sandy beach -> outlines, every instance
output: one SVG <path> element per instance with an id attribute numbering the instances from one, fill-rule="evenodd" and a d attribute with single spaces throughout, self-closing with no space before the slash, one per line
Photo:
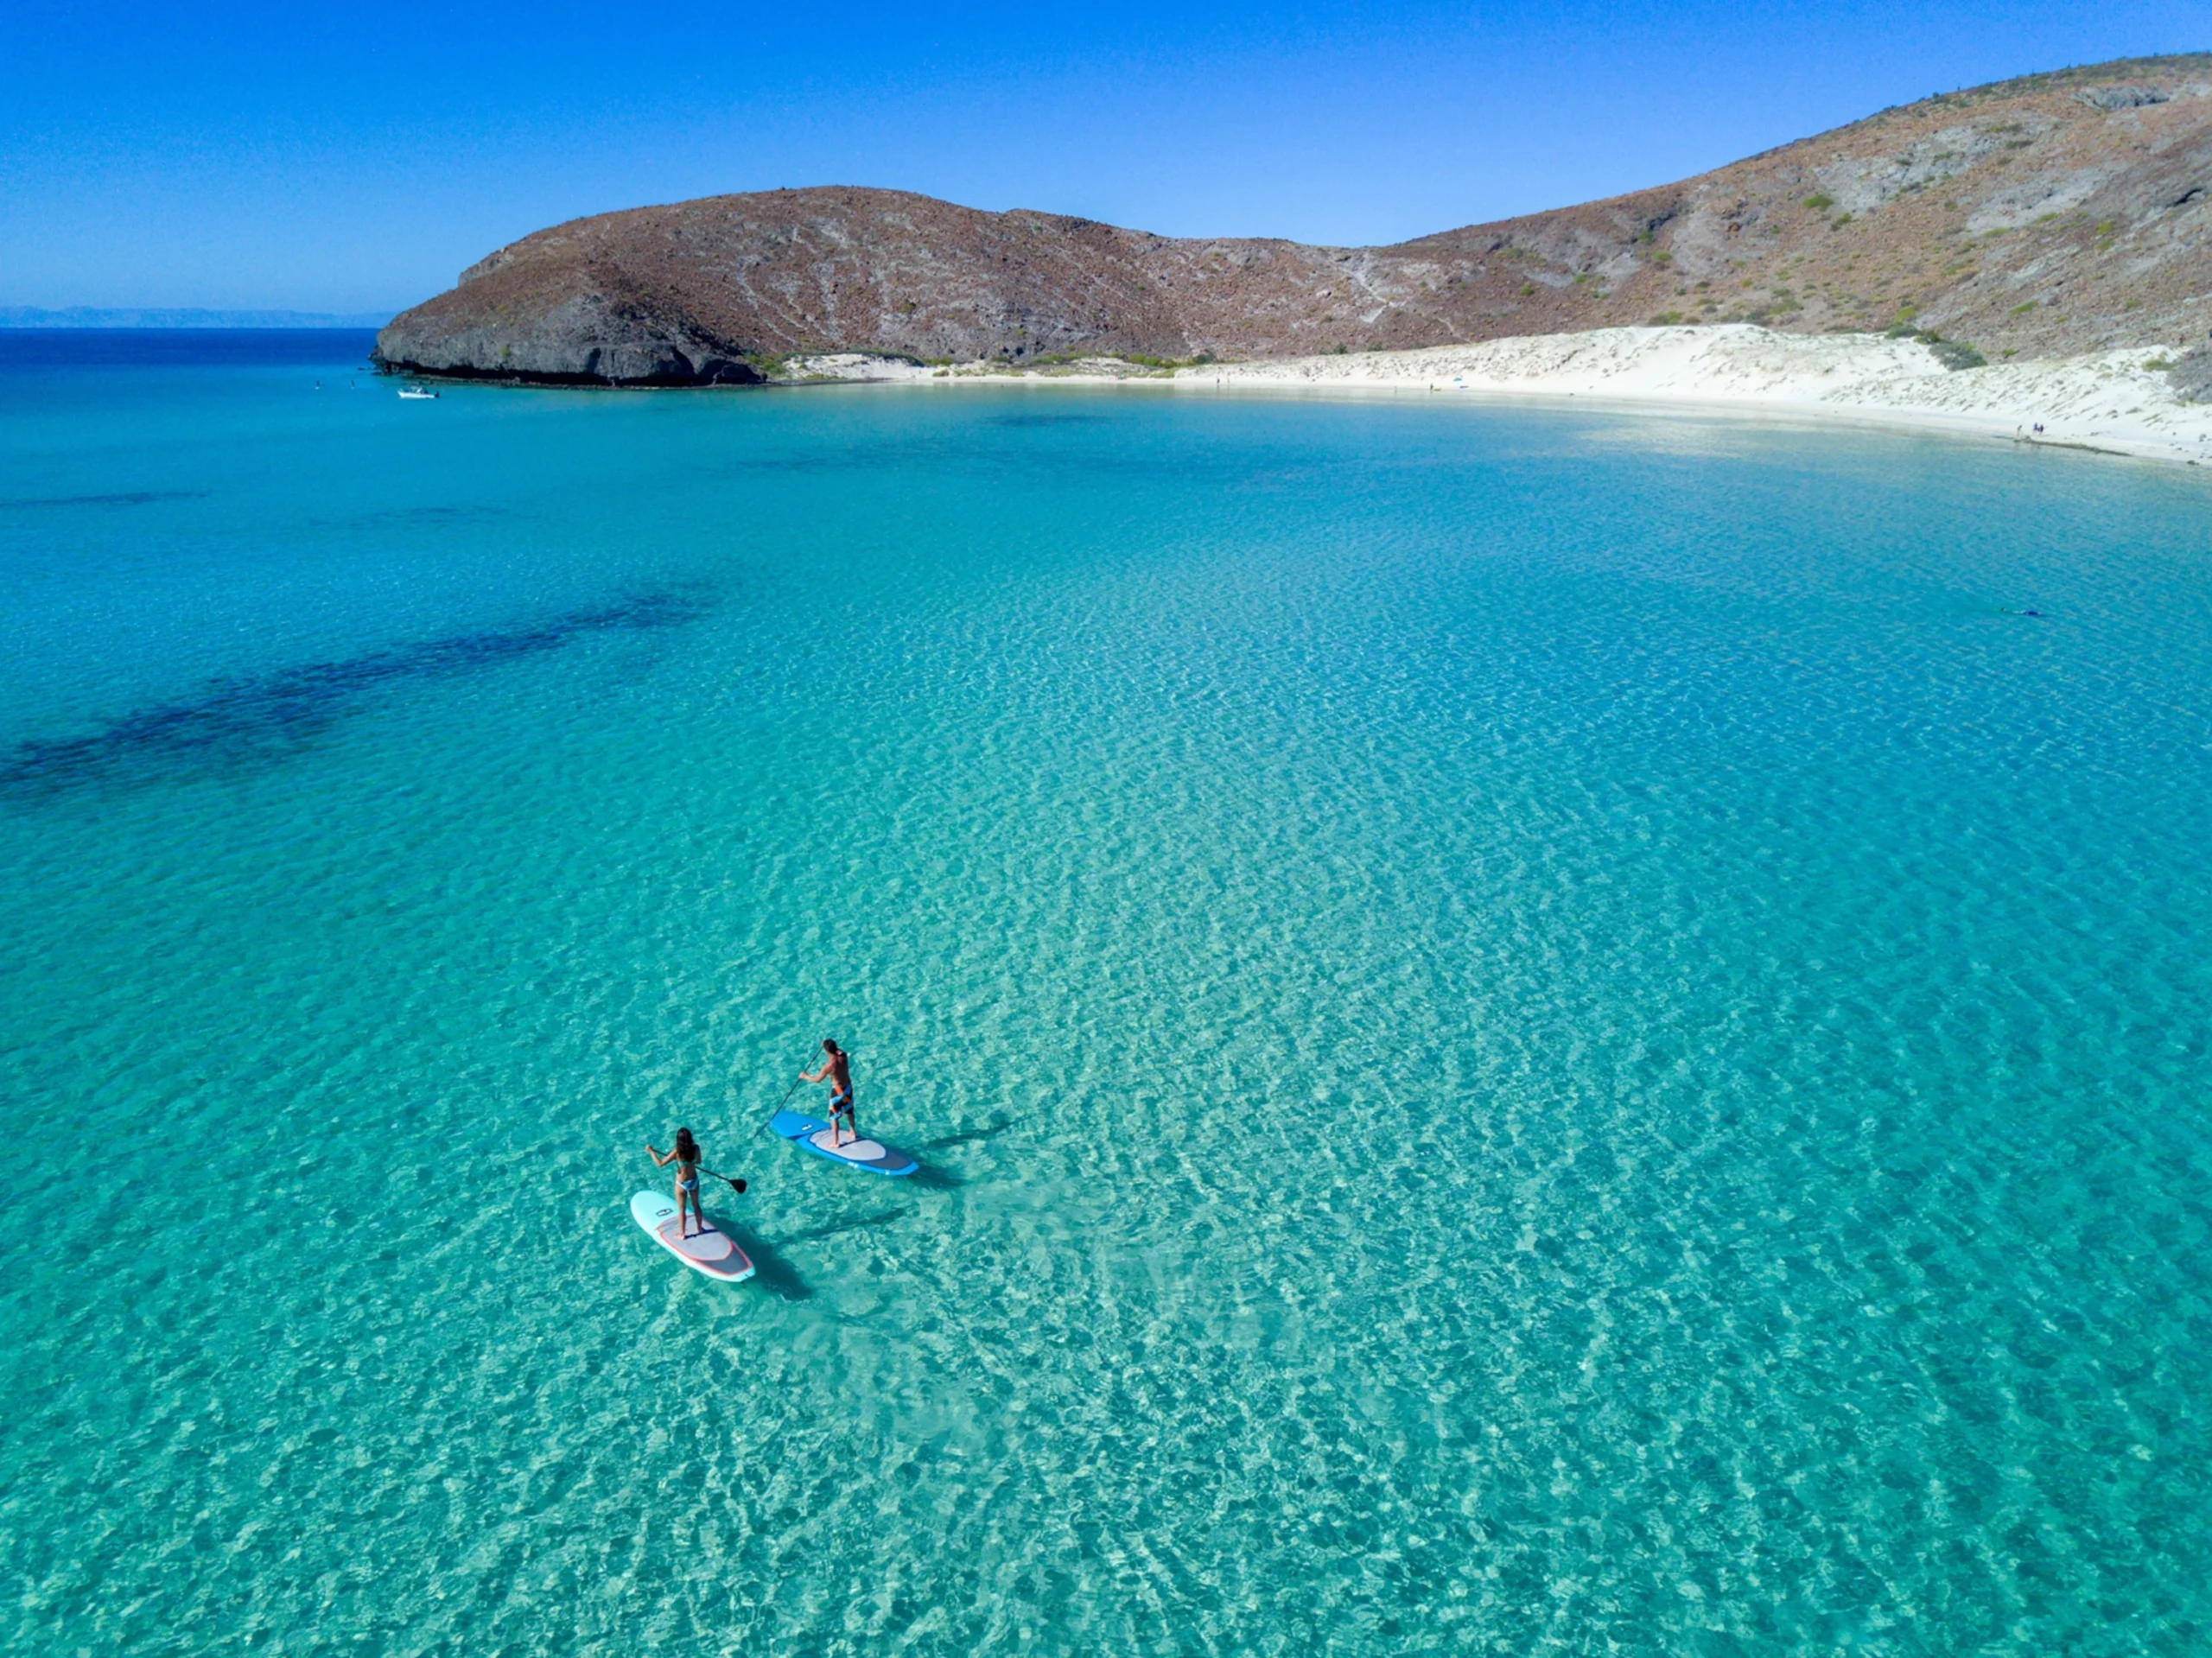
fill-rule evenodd
<path id="1" fill-rule="evenodd" d="M 2182 402 L 2156 365 L 2178 353 L 2150 346 L 1948 371 L 1924 342 L 1868 334 L 1796 335 L 1739 324 L 1607 329 L 1494 340 L 1476 345 L 1201 365 L 1163 372 L 1102 359 L 1024 372 L 982 363 L 932 367 L 856 354 L 796 359 L 788 367 L 795 378 L 972 384 L 1014 379 L 1171 386 L 1179 391 L 1561 397 L 1910 426 L 2196 465 L 2212 456 L 2212 406 Z"/>

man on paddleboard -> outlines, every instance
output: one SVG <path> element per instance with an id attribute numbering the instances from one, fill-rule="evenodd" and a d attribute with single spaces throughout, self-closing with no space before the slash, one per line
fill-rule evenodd
<path id="1" fill-rule="evenodd" d="M 842 1146 L 848 1135 L 858 1139 L 854 1115 L 853 1089 L 849 1058 L 832 1038 L 824 1038 L 821 1045 L 827 1057 L 815 1073 L 801 1073 L 800 1080 L 811 1084 L 828 1080 L 831 1087 L 829 1112 L 834 1145 Z M 838 1132 L 841 1119 L 844 1132 Z"/>

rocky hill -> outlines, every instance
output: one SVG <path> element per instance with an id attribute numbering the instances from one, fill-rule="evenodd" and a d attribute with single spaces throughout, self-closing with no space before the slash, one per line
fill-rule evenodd
<path id="1" fill-rule="evenodd" d="M 1914 327 L 1998 359 L 2201 340 L 2212 325 L 2212 54 L 2126 60 L 2000 83 L 1900 107 L 1674 185 L 1376 248 L 1327 248 L 1268 239 L 1171 238 L 1041 212 L 986 213 L 899 192 L 831 187 L 722 196 L 582 219 L 528 236 L 469 268 L 456 288 L 399 315 L 378 336 L 378 356 L 392 367 L 433 374 L 599 384 L 696 384 L 763 378 L 785 355 L 833 352 L 1027 364 L 1072 353 L 1241 359 L 1433 346 L 1654 321 L 1752 321 L 1792 333 Z"/>

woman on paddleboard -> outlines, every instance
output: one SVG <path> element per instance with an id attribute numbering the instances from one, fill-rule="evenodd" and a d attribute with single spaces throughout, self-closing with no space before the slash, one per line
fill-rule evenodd
<path id="1" fill-rule="evenodd" d="M 847 1137 L 858 1139 L 854 1113 L 852 1077 L 849 1055 L 842 1051 L 834 1039 L 824 1038 L 821 1045 L 827 1057 L 816 1073 L 801 1073 L 801 1081 L 816 1084 L 828 1079 L 831 1087 L 829 1113 L 834 1144 L 842 1146 Z M 838 1132 L 841 1119 L 844 1132 Z"/>
<path id="2" fill-rule="evenodd" d="M 677 1206 L 680 1236 L 687 1238 L 692 1235 L 685 1215 L 688 1204 L 690 1214 L 697 1219 L 702 1234 L 709 1229 L 700 1205 L 699 1167 L 702 1154 L 689 1128 L 678 1128 L 673 1150 L 664 1154 L 648 1142 L 646 1148 L 659 1167 L 673 1161 L 677 1165 L 674 1194 Z"/>

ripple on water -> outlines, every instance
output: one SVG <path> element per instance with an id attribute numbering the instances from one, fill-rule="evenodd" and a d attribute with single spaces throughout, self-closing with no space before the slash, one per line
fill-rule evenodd
<path id="1" fill-rule="evenodd" d="M 2207 1619 L 2207 1056 L 2204 496 L 2187 480 L 1879 436 L 1635 427 L 1573 416 L 1252 403 L 1202 409 L 1069 391 L 1063 419 L 996 393 L 629 399 L 449 393 L 435 431 L 380 399 L 292 409 L 235 370 L 162 381 L 160 395 L 231 441 L 0 447 L 0 499 L 132 502 L 46 542 L 60 513 L 0 514 L 0 546 L 28 581 L 0 765 L 0 1089 L 9 1126 L 0 1545 L 13 1646 L 141 1650 L 1059 1651 L 2184 1652 Z M 672 1268 L 624 1214 L 677 1121 L 754 1187 L 727 1213 L 761 1271 L 735 1292 Z M 753 1132 L 825 1031 L 856 1051 L 863 1122 L 918 1150 L 923 1178 L 866 1181 Z"/>

